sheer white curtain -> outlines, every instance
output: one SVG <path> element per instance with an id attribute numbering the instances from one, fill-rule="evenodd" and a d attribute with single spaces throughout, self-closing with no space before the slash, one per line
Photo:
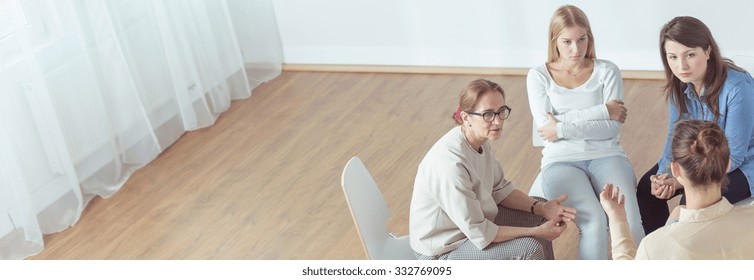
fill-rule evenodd
<path id="1" fill-rule="evenodd" d="M 0 259 L 20 259 L 43 251 L 43 234 L 61 231 L 74 224 L 90 199 L 95 196 L 110 196 L 119 189 L 133 172 L 151 161 L 187 131 L 211 125 L 231 104 L 231 100 L 249 97 L 254 87 L 280 74 L 282 53 L 271 0 L 4 0 L 0 0 Z"/>

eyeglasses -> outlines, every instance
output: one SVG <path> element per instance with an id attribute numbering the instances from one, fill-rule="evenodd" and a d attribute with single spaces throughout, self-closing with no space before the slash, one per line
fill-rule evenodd
<path id="1" fill-rule="evenodd" d="M 495 117 L 497 116 L 500 120 L 504 120 L 508 118 L 510 114 L 511 110 L 511 108 L 507 106 L 504 106 L 497 112 L 486 111 L 481 113 L 473 112 L 465 112 L 472 115 L 482 116 L 484 121 L 488 123 L 492 123 L 493 122 Z"/>

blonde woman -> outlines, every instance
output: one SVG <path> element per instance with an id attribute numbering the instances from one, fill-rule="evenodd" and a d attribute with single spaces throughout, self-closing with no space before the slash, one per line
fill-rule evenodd
<path id="1" fill-rule="evenodd" d="M 540 175 L 542 192 L 547 200 L 566 194 L 569 199 L 564 205 L 577 209 L 579 214 L 575 221 L 580 233 L 578 250 L 581 259 L 608 259 L 608 229 L 607 218 L 599 202 L 598 195 L 606 183 L 613 183 L 626 189 L 626 205 L 629 223 L 634 240 L 641 240 L 644 236 L 636 198 L 631 191 L 636 185 L 635 175 L 620 143 L 620 128 L 628 113 L 622 101 L 624 92 L 621 75 L 617 66 L 609 61 L 596 58 L 593 36 L 589 22 L 583 11 L 574 6 L 566 5 L 557 9 L 550 23 L 548 62 L 531 69 L 527 77 L 527 87 L 530 109 L 540 138 L 544 143 Z"/>

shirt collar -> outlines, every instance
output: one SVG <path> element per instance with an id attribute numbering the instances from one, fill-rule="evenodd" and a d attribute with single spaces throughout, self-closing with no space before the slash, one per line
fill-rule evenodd
<path id="1" fill-rule="evenodd" d="M 687 83 L 684 92 L 687 98 L 693 100 L 701 99 L 706 93 L 706 87 L 703 87 L 702 90 L 701 94 L 697 97 L 697 96 L 692 83 Z"/>
<path id="2" fill-rule="evenodd" d="M 679 222 L 702 222 L 712 220 L 717 218 L 727 213 L 732 210 L 734 206 L 723 196 L 720 201 L 706 208 L 700 209 L 689 209 L 682 207 L 680 211 Z"/>

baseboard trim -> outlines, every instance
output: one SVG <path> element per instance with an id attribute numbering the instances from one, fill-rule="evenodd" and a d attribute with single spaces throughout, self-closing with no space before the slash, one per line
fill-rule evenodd
<path id="1" fill-rule="evenodd" d="M 447 74 L 470 75 L 504 75 L 525 76 L 528 72 L 529 68 L 504 68 L 482 67 L 456 67 L 434 66 L 404 66 L 382 65 L 341 65 L 319 64 L 282 64 L 282 70 L 286 71 L 334 72 L 373 73 L 395 73 L 418 74 Z M 663 80 L 665 77 L 663 71 L 621 70 L 623 79 Z"/>

